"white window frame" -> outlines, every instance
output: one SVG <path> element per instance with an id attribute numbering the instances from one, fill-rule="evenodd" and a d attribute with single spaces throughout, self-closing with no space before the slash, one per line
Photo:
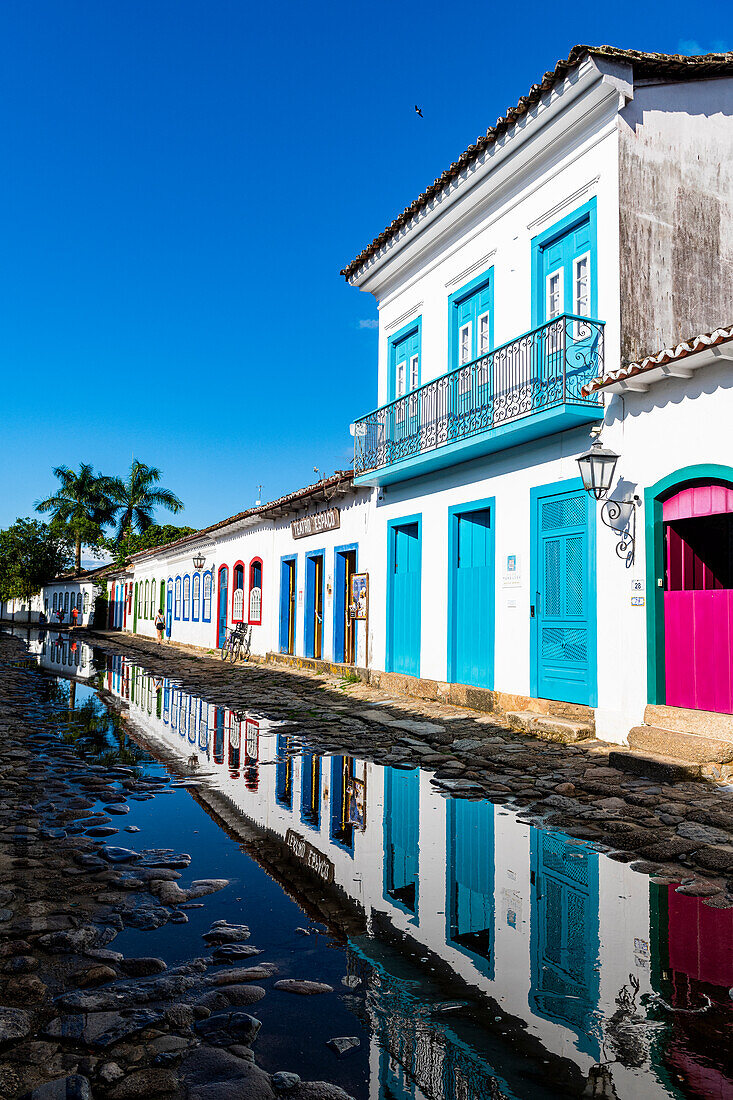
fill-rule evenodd
<path id="1" fill-rule="evenodd" d="M 472 322 L 469 321 L 459 326 L 458 335 L 458 366 L 463 366 L 472 361 Z M 466 348 L 466 357 L 464 357 L 464 333 L 467 333 Z"/>
<path id="2" fill-rule="evenodd" d="M 590 317 L 591 299 L 591 286 L 592 272 L 590 251 L 587 251 L 574 259 L 572 268 L 573 274 L 573 311 L 576 315 Z M 584 313 L 579 307 L 578 288 L 578 267 L 584 260 L 587 264 L 587 309 Z M 575 339 L 587 339 L 590 335 L 590 326 L 581 322 L 575 322 Z"/>
<path id="3" fill-rule="evenodd" d="M 560 267 L 548 273 L 545 282 L 545 310 L 546 320 L 548 324 L 554 319 L 562 315 L 564 302 L 564 269 Z M 550 325 L 547 335 L 547 351 L 553 354 L 562 348 L 562 340 L 559 326 Z M 557 276 L 559 280 L 557 293 L 558 303 L 558 308 L 556 312 L 552 312 L 552 297 L 551 282 Z"/>
<path id="4" fill-rule="evenodd" d="M 419 354 L 413 354 L 410 359 L 410 385 L 409 387 L 411 391 L 417 389 L 419 386 Z"/>
<path id="5" fill-rule="evenodd" d="M 396 410 L 396 418 L 399 423 L 405 420 L 405 402 L 400 399 L 406 395 L 407 381 L 407 359 L 403 359 L 396 363 L 395 368 L 395 400 L 398 402 Z"/>
<path id="6" fill-rule="evenodd" d="M 564 272 L 562 266 L 547 274 L 545 282 L 545 293 L 546 319 L 548 322 L 554 318 L 561 315 L 563 311 L 564 293 Z M 551 299 L 552 295 L 551 288 L 551 280 L 559 275 L 558 301 L 559 307 L 556 312 L 552 312 Z"/>
<path id="7" fill-rule="evenodd" d="M 477 318 L 477 357 L 483 356 L 489 353 L 490 349 L 490 311 L 486 310 Z M 485 321 L 485 333 L 482 326 Z M 483 338 L 485 334 L 485 344 Z"/>

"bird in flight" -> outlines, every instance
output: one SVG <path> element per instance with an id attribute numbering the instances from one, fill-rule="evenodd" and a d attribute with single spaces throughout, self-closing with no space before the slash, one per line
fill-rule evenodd
<path id="1" fill-rule="evenodd" d="M 418 105 L 415 105 L 414 110 L 422 119 L 423 115 L 422 111 Z"/>

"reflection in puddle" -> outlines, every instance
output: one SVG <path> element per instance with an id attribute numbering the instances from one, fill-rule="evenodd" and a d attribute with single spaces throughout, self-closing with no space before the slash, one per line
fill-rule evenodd
<path id="1" fill-rule="evenodd" d="M 726 1073 L 733 978 L 731 910 L 717 910 L 654 882 L 564 833 L 532 827 L 511 805 L 442 796 L 423 769 L 384 766 L 349 756 L 322 756 L 262 718 L 206 703 L 167 680 L 156 679 L 119 656 L 93 655 L 86 645 L 48 635 L 31 645 L 48 671 L 100 687 L 118 710 L 135 742 L 185 775 L 199 777 L 194 798 L 309 913 L 346 938 L 342 1001 L 354 1015 L 353 1033 L 367 1035 L 359 1051 L 344 1059 L 338 1080 L 356 1096 L 449 1100 L 478 1097 L 725 1097 L 733 1095 L 733 1079 Z M 324 1001 L 303 1008 L 304 1029 L 308 1015 L 330 1011 Z M 312 958 L 333 949 L 312 936 Z M 185 815 L 170 842 L 177 845 L 186 832 Z M 323 1061 L 322 1077 L 334 1080 L 331 1062 Z M 211 873 L 198 857 L 197 877 Z"/>

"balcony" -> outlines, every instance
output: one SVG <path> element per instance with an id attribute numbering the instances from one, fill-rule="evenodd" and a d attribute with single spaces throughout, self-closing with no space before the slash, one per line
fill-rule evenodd
<path id="1" fill-rule="evenodd" d="M 357 420 L 354 426 L 354 484 L 386 485 L 601 419 L 603 411 L 599 396 L 583 397 L 582 386 L 603 373 L 604 322 L 564 314 L 509 343 L 430 382 Z"/>

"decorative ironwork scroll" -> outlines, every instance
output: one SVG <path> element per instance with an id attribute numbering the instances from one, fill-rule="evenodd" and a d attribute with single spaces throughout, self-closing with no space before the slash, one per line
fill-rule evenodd
<path id="1" fill-rule="evenodd" d="M 630 568 L 634 564 L 635 547 L 636 501 L 624 501 L 606 500 L 601 507 L 600 513 L 602 521 L 616 536 L 618 540 L 615 549 L 616 555 L 625 562 L 626 568 Z"/>
<path id="2" fill-rule="evenodd" d="M 358 420 L 354 427 L 355 456 L 353 469 L 356 475 L 390 466 L 398 462 L 565 403 L 595 407 L 601 402 L 597 394 L 583 395 L 583 386 L 603 373 L 604 323 L 564 314 L 513 341 L 418 388 Z"/>

